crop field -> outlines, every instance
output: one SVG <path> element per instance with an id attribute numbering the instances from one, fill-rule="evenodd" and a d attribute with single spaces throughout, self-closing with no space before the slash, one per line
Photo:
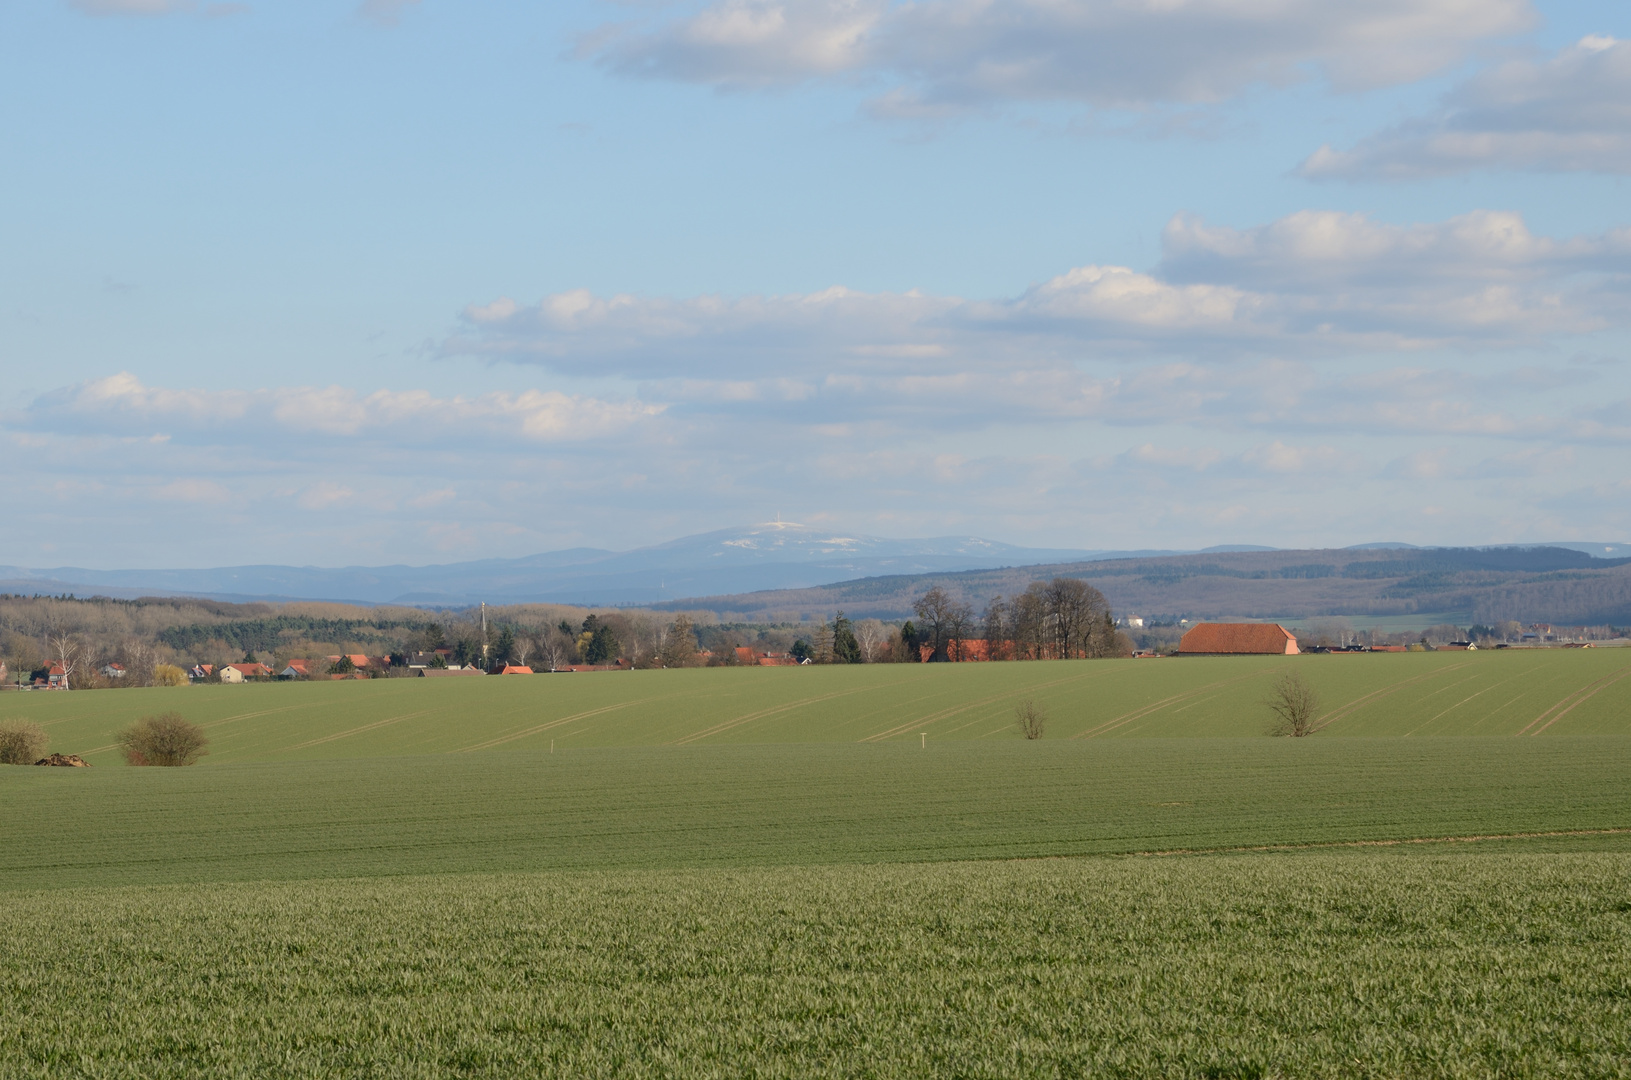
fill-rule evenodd
<path id="1" fill-rule="evenodd" d="M 449 1077 L 600 1076 L 1623 1077 L 1631 1073 L 1631 859 L 1622 854 L 1369 853 L 740 870 L 481 875 L 289 884 L 84 890 L 8 895 L 0 914 L 0 1069 L 9 1077 Z"/>
<path id="2" fill-rule="evenodd" d="M 1284 669 L 1301 672 L 1321 695 L 1323 736 L 1631 734 L 1631 650 L 1603 649 L 929 665 L 874 665 L 858 667 L 719 669 L 460 679 L 410 679 L 0 695 L 0 719 L 29 718 L 44 725 L 55 751 L 81 754 L 95 764 L 118 764 L 114 733 L 140 715 L 174 709 L 205 727 L 213 743 L 204 764 L 585 747 L 835 742 L 902 742 L 1018 739 L 1011 720 L 1014 702 L 1030 696 L 1049 710 L 1048 739 L 1262 735 L 1269 721 L 1263 703 L 1273 678 Z"/>
<path id="3" fill-rule="evenodd" d="M 1631 1077 L 1631 651 L 1581 651 L 654 672 L 581 676 L 356 682 L 5 695 L 0 715 L 41 722 L 57 751 L 85 753 L 93 769 L 0 768 L 0 1077 L 695 1076 Z M 213 753 L 196 769 L 124 768 L 112 734 L 137 716 L 169 709 L 205 725 Z M 1301 671 L 1322 696 L 1320 731 L 1304 740 L 1268 738 L 1268 683 L 1285 669 Z M 1029 743 L 1012 731 L 1012 704 L 1027 696 L 1049 710 L 1046 737 Z"/>

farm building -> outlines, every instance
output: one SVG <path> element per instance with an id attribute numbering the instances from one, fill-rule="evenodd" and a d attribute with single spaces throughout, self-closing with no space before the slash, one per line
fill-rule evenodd
<path id="1" fill-rule="evenodd" d="M 1183 635 L 1177 652 L 1181 655 L 1294 655 L 1299 653 L 1296 637 L 1279 624 L 1245 623 L 1202 623 L 1195 626 Z"/>

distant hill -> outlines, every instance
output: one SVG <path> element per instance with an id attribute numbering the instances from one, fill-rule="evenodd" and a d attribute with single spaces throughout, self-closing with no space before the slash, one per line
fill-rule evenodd
<path id="1" fill-rule="evenodd" d="M 1287 551 L 1244 545 L 1222 545 L 1197 552 L 1158 550 L 1116 551 L 1028 548 L 969 537 L 886 539 L 780 521 L 701 534 L 623 553 L 583 547 L 512 559 L 492 559 L 441 565 L 330 568 L 265 565 L 193 570 L 0 569 L 0 593 L 199 597 L 223 601 L 315 600 L 442 607 L 533 602 L 713 610 L 758 619 L 822 615 L 840 607 L 856 616 L 902 617 L 929 583 L 942 582 L 979 604 L 996 591 L 1010 596 L 1031 580 L 1058 575 L 1084 577 L 1105 592 L 1118 612 L 1204 616 L 1400 615 L 1419 612 L 1472 611 L 1481 622 L 1507 617 L 1574 623 L 1631 622 L 1631 595 L 1624 591 L 1630 544 L 1593 543 L 1444 549 L 1378 542 L 1337 550 Z"/>
<path id="2" fill-rule="evenodd" d="M 155 595 L 197 596 L 229 601 L 310 599 L 352 602 L 460 606 L 479 602 L 551 602 L 600 605 L 643 604 L 710 593 L 807 587 L 866 576 L 930 573 L 1101 557 L 1111 553 L 1090 550 L 1027 548 L 970 537 L 886 539 L 780 521 L 701 534 L 626 552 L 579 548 L 510 559 L 492 559 L 442 565 L 326 568 L 258 565 L 205 569 L 97 570 L 69 567 L 46 569 L 0 567 L 0 592 L 98 594 L 121 598 Z"/>
<path id="3" fill-rule="evenodd" d="M 1451 611 L 1470 612 L 1477 623 L 1513 619 L 1577 625 L 1631 624 L 1631 558 L 1601 558 L 1567 546 L 1430 549 L 1380 545 L 1336 550 L 1222 552 L 1072 561 L 1014 568 L 873 577 L 801 590 L 777 590 L 691 599 L 659 606 L 677 610 L 712 610 L 727 620 L 782 621 L 824 616 L 840 608 L 853 617 L 899 618 L 910 614 L 912 599 L 938 583 L 978 607 L 993 594 L 1013 595 L 1033 580 L 1062 576 L 1081 578 L 1103 591 L 1117 613 L 1198 617 L 1231 616 L 1280 619 L 1327 615 L 1403 615 Z M 1598 549 L 1631 551 L 1625 545 L 1589 545 Z"/>

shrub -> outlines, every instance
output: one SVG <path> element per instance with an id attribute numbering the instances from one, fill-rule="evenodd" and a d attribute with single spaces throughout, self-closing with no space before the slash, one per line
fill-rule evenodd
<path id="1" fill-rule="evenodd" d="M 1317 695 L 1298 672 L 1284 672 L 1274 684 L 1267 706 L 1277 719 L 1273 730 L 1275 734 L 1302 738 L 1312 733 L 1318 705 Z"/>
<path id="2" fill-rule="evenodd" d="M 1016 725 L 1022 735 L 1028 740 L 1037 740 L 1043 736 L 1046 719 L 1046 711 L 1031 699 L 1027 698 L 1015 705 L 1014 710 Z"/>
<path id="3" fill-rule="evenodd" d="M 174 711 L 158 715 L 144 717 L 119 734 L 119 742 L 129 764 L 137 766 L 182 766 L 194 764 L 205 751 L 208 740 L 201 728 L 187 721 Z"/>
<path id="4" fill-rule="evenodd" d="M 179 686 L 188 685 L 189 680 L 185 671 L 178 666 L 160 663 L 154 666 L 152 682 L 154 686 Z"/>
<path id="5" fill-rule="evenodd" d="M 25 721 L 9 721 L 0 724 L 0 764 L 15 765 L 32 764 L 44 755 L 48 738 L 38 725 Z"/>

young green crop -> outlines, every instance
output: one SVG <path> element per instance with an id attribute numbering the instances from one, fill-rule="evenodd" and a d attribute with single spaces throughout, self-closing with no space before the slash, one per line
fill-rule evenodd
<path id="1" fill-rule="evenodd" d="M 173 709 L 204 728 L 212 744 L 201 769 L 235 762 L 501 752 L 559 747 L 868 742 L 1016 741 L 1013 708 L 1021 700 L 1032 699 L 1049 715 L 1044 741 L 1158 736 L 1255 737 L 1267 734 L 1274 720 L 1266 702 L 1276 676 L 1291 669 L 1303 675 L 1321 702 L 1314 738 L 1353 736 L 1631 734 L 1631 650 L 1599 649 L 1098 661 L 683 670 L 459 679 L 408 679 L 0 695 L 0 719 L 27 718 L 44 726 L 55 750 L 80 754 L 96 765 L 118 765 L 117 732 L 140 716 Z"/>
<path id="2" fill-rule="evenodd" d="M 1628 849 L 1631 839 L 1631 737 L 1549 739 L 1166 739 L 867 745 L 693 746 L 253 764 L 194 769 L 11 769 L 0 773 L 0 888 L 482 871 L 902 862 L 1582 831 Z"/>
<path id="3" fill-rule="evenodd" d="M 1631 1073 L 1631 854 L 1488 854 L 1470 849 L 1447 853 L 1396 852 L 531 875 L 514 874 L 70 891 L 8 895 L 0 925 L 0 1073 L 23 1080 L 69 1077 L 300 1077 L 729 1076 L 1610 1077 Z"/>

